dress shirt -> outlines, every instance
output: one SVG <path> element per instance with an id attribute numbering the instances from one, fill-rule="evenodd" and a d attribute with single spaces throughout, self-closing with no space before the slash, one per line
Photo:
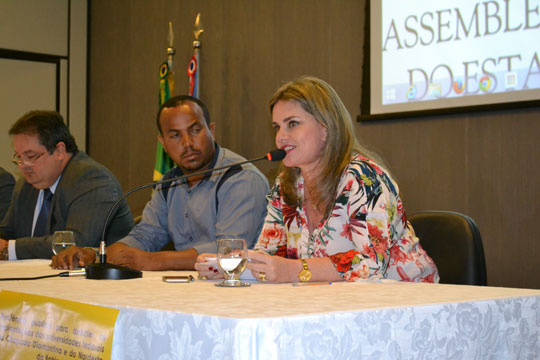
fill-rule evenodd
<path id="1" fill-rule="evenodd" d="M 176 250 L 185 250 L 193 248 L 199 253 L 208 252 L 217 252 L 216 239 L 231 237 L 245 239 L 249 247 L 253 246 L 262 226 L 266 211 L 266 201 L 265 196 L 269 190 L 268 183 L 265 176 L 252 164 L 244 164 L 241 171 L 230 177 L 222 184 L 216 196 L 217 184 L 227 169 L 216 171 L 191 187 L 185 182 L 170 186 L 166 198 L 159 184 L 144 209 L 141 221 L 121 242 L 133 247 L 148 251 L 158 251 L 172 239 Z M 246 160 L 237 154 L 216 145 L 216 152 L 210 167 L 219 167 Z"/>
<path id="2" fill-rule="evenodd" d="M 44 199 L 44 191 L 42 188 L 39 192 L 38 198 L 36 202 L 36 206 L 34 212 L 33 222 L 32 229 L 32 234 L 34 233 L 35 227 Z M 8 252 L 9 260 L 17 260 L 15 246 L 16 240 L 9 240 L 8 245 Z M 53 197 L 61 177 L 61 174 L 57 179 L 49 188 L 50 191 Z"/>

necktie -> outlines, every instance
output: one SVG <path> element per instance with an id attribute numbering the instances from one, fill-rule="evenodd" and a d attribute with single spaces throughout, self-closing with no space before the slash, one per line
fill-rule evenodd
<path id="1" fill-rule="evenodd" d="M 47 219 L 49 214 L 52 196 L 53 196 L 52 192 L 48 189 L 44 189 L 44 194 L 42 206 L 39 213 L 34 230 L 33 237 L 37 237 L 46 235 L 46 229 Z"/>

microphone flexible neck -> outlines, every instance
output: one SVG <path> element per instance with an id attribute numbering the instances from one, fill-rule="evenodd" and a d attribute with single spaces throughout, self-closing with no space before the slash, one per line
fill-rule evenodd
<path id="1" fill-rule="evenodd" d="M 106 244 L 106 235 L 112 215 L 121 201 L 134 192 L 146 188 L 155 186 L 157 184 L 165 184 L 170 182 L 179 181 L 195 176 L 203 175 L 235 166 L 256 162 L 262 160 L 278 161 L 282 160 L 285 155 L 285 151 L 281 149 L 271 150 L 267 155 L 255 159 L 242 161 L 241 162 L 233 163 L 215 168 L 207 169 L 184 175 L 150 183 L 138 186 L 128 191 L 124 194 L 113 204 L 108 213 L 104 225 L 100 248 L 104 248 Z"/>

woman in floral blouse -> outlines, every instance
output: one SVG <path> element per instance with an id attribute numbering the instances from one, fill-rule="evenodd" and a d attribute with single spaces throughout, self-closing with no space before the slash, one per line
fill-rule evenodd
<path id="1" fill-rule="evenodd" d="M 284 85 L 275 93 L 270 102 L 276 145 L 287 152 L 281 171 L 270 194 L 265 222 L 254 251 L 250 251 L 248 268 L 259 281 L 278 282 L 329 281 L 388 278 L 403 281 L 439 282 L 439 277 L 435 264 L 422 248 L 406 218 L 397 185 L 390 175 L 359 143 L 349 114 L 334 89 L 324 81 L 313 77 L 303 77 Z"/>

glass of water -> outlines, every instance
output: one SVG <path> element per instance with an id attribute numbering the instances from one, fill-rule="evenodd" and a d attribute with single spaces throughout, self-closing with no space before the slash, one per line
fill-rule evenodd
<path id="1" fill-rule="evenodd" d="M 73 245 L 75 245 L 74 236 L 73 231 L 57 231 L 53 234 L 52 249 L 53 253 L 56 255 L 65 250 L 66 250 Z"/>
<path id="2" fill-rule="evenodd" d="M 246 242 L 242 239 L 220 239 L 218 241 L 217 260 L 218 266 L 224 274 L 224 281 L 216 284 L 216 286 L 227 287 L 241 287 L 250 286 L 249 283 L 240 282 L 240 276 L 247 266 L 248 259 Z"/>

